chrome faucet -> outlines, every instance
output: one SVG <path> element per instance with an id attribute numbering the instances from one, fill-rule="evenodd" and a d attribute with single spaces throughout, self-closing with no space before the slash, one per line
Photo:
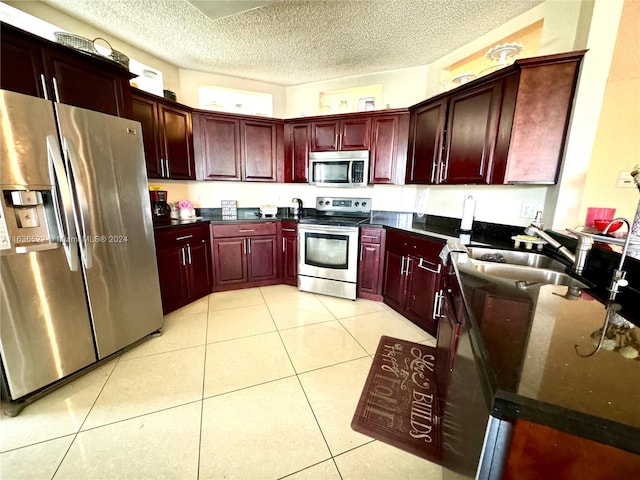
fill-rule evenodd
<path id="1" fill-rule="evenodd" d="M 609 293 L 609 301 L 613 302 L 616 296 L 619 292 L 619 288 L 627 286 L 628 282 L 626 279 L 626 273 L 623 269 L 624 264 L 629 248 L 630 241 L 633 236 L 632 233 L 630 223 L 627 219 L 620 217 L 610 221 L 603 231 L 603 235 L 606 235 L 613 224 L 617 222 L 624 222 L 627 227 L 627 235 L 623 247 L 618 268 L 614 270 L 610 285 L 608 289 Z"/>
<path id="2" fill-rule="evenodd" d="M 578 235 L 578 244 L 575 254 L 565 247 L 539 227 L 533 224 L 532 224 L 525 228 L 525 235 L 536 236 L 546 241 L 551 247 L 555 249 L 572 263 L 571 271 L 579 275 L 583 272 L 586 260 L 593 244 L 593 239 L 586 236 Z"/>

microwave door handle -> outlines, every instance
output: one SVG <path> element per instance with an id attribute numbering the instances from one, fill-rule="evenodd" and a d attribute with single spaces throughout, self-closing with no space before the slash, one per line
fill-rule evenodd
<path id="1" fill-rule="evenodd" d="M 349 165 L 348 170 L 348 174 L 347 181 L 348 183 L 352 182 L 353 176 L 353 168 L 354 162 L 352 161 L 350 161 L 348 165 Z"/>
<path id="2" fill-rule="evenodd" d="M 72 241 L 72 237 L 77 237 L 77 233 L 73 220 L 73 215 L 71 194 L 68 180 L 64 166 L 64 162 L 60 153 L 57 137 L 53 135 L 48 135 L 46 139 L 49 162 L 49 171 L 51 180 L 53 187 L 52 196 L 55 213 L 55 218 L 60 236 L 60 239 L 70 271 L 79 271 L 78 259 L 77 243 Z"/>
<path id="3" fill-rule="evenodd" d="M 90 238 L 90 234 L 88 220 L 89 215 L 87 197 L 83 186 L 76 181 L 79 165 L 77 155 L 72 142 L 67 138 L 63 136 L 63 146 L 68 158 L 70 167 L 69 171 L 71 190 L 72 188 L 72 203 L 73 207 L 79 234 L 78 243 L 83 264 L 86 269 L 90 269 L 93 264 L 91 245 Z"/>

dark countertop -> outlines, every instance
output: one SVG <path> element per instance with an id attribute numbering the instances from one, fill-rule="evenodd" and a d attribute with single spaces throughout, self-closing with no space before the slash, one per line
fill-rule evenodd
<path id="1" fill-rule="evenodd" d="M 586 355 L 595 349 L 594 340 L 604 323 L 607 311 L 604 304 L 593 298 L 585 289 L 580 300 L 570 300 L 564 297 L 568 287 L 545 285 L 524 290 L 516 288 L 514 281 L 481 274 L 469 265 L 466 255 L 453 252 L 451 258 L 460 287 L 468 319 L 475 361 L 488 385 L 488 396 L 493 416 L 506 419 L 523 418 L 640 454 L 640 359 L 627 359 L 617 351 L 602 349 L 590 357 L 580 357 L 576 351 Z M 633 326 L 626 334 L 640 337 L 640 328 Z"/>

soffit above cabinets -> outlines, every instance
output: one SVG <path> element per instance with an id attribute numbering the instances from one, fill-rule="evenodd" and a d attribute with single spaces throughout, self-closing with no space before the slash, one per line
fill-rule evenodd
<path id="1" fill-rule="evenodd" d="M 47 4 L 151 54 L 181 68 L 256 80 L 285 86 L 429 64 L 541 3 L 544 0 L 512 0 L 490 1 L 466 0 L 403 0 L 269 1 L 127 0 L 42 0 Z"/>

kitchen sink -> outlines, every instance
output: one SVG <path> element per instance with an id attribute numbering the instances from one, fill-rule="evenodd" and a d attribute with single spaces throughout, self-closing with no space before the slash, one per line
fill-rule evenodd
<path id="1" fill-rule="evenodd" d="M 489 263 L 496 266 L 505 265 L 516 265 L 532 267 L 538 269 L 546 269 L 564 273 L 567 268 L 565 264 L 543 254 L 525 251 L 519 251 L 499 249 L 495 249 L 483 247 L 467 247 L 470 259 L 478 260 Z"/>
<path id="2" fill-rule="evenodd" d="M 582 282 L 563 272 L 546 268 L 535 267 L 502 263 L 496 263 L 480 261 L 474 261 L 473 266 L 478 272 L 495 277 L 514 280 L 517 287 L 524 289 L 542 285 L 559 285 L 580 288 L 588 288 L 588 286 Z"/>

